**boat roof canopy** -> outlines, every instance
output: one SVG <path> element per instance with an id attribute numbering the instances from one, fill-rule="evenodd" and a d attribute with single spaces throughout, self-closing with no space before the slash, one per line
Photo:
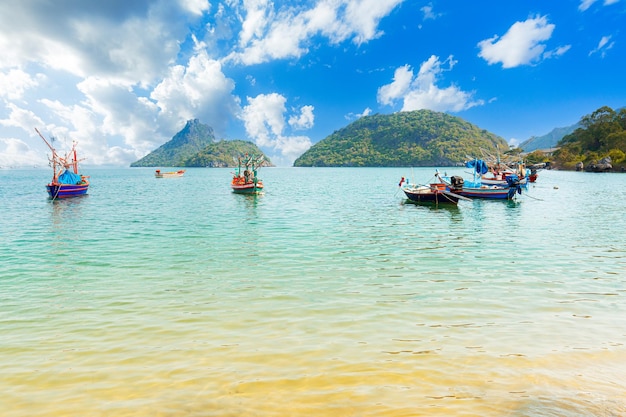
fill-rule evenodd
<path id="1" fill-rule="evenodd" d="M 74 173 L 69 170 L 66 169 L 58 178 L 58 182 L 62 184 L 78 184 L 82 179 L 80 175 Z"/>

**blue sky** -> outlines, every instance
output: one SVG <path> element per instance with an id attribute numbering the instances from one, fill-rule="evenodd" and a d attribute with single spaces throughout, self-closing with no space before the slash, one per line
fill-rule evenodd
<path id="1" fill-rule="evenodd" d="M 213 127 L 218 138 L 254 141 L 278 166 L 288 166 L 312 145 L 364 115 L 421 109 L 439 110 L 460 117 L 515 144 L 573 123 L 605 104 L 615 109 L 626 105 L 626 0 L 499 1 L 331 0 L 290 1 L 248 0 L 114 0 L 103 2 L 92 0 L 23 0 L 17 4 L 0 4 L 0 167 L 47 165 L 46 146 L 36 135 L 34 127 L 57 138 L 60 149 L 76 141 L 88 165 L 125 166 L 164 144 L 193 117 Z"/>

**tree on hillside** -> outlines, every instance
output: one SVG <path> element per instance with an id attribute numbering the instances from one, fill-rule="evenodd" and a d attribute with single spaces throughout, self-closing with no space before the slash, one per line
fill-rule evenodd
<path id="1" fill-rule="evenodd" d="M 626 109 L 622 109 L 618 112 L 607 106 L 603 106 L 592 113 L 581 118 L 580 123 L 581 127 L 563 138 L 559 143 L 560 148 L 555 154 L 555 162 L 565 168 L 573 168 L 577 163 L 581 162 L 586 165 L 591 163 L 595 163 L 602 158 L 610 157 L 614 168 L 623 169 L 626 164 L 625 153 L 626 155 Z"/>

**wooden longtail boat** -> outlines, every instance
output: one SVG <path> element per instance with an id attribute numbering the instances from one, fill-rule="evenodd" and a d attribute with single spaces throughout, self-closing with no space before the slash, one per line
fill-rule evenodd
<path id="1" fill-rule="evenodd" d="M 258 157 L 250 156 L 246 154 L 243 158 L 241 157 L 238 158 L 238 166 L 233 175 L 231 182 L 231 187 L 234 193 L 241 194 L 262 194 L 264 186 L 262 181 L 257 176 L 257 171 L 263 164 L 264 160 L 264 156 L 262 155 Z"/>
<path id="2" fill-rule="evenodd" d="M 49 159 L 53 172 L 52 180 L 46 187 L 49 197 L 53 200 L 81 196 L 87 194 L 89 183 L 88 176 L 80 175 L 78 167 L 79 161 L 77 157 L 76 143 L 74 142 L 70 151 L 63 157 L 58 154 L 56 150 L 35 127 L 36 131 L 53 153 Z"/>
<path id="3" fill-rule="evenodd" d="M 453 176 L 449 178 L 444 178 L 437 175 L 442 182 L 448 185 L 449 190 L 452 192 L 468 198 L 495 199 L 503 199 L 510 200 L 515 198 L 516 194 L 522 194 L 522 186 L 517 175 L 506 176 L 507 186 L 491 185 L 483 185 L 480 180 L 481 171 L 475 171 L 474 177 L 474 181 L 465 181 L 461 176 Z"/>
<path id="4" fill-rule="evenodd" d="M 181 177 L 185 174 L 186 170 L 181 170 L 169 172 L 161 172 L 158 168 L 155 172 L 155 177 L 158 178 L 164 178 Z"/>
<path id="5" fill-rule="evenodd" d="M 413 184 L 410 183 L 402 176 L 399 185 L 401 189 L 409 200 L 416 203 L 431 203 L 438 204 L 442 203 L 453 204 L 457 204 L 460 199 L 469 201 L 470 199 L 453 192 L 451 192 L 447 185 L 442 182 L 427 184 L 429 185 Z"/>

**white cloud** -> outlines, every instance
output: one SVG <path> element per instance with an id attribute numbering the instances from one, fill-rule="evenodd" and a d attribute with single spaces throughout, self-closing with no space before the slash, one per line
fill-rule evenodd
<path id="1" fill-rule="evenodd" d="M 299 115 L 294 115 L 290 116 L 289 121 L 289 125 L 293 127 L 296 130 L 304 130 L 312 128 L 314 124 L 314 115 L 313 113 L 314 107 L 310 105 L 301 107 Z"/>
<path id="2" fill-rule="evenodd" d="M 614 46 L 615 42 L 611 40 L 612 36 L 603 36 L 599 42 L 597 47 L 588 53 L 590 57 L 592 54 L 599 53 L 603 59 L 606 55 L 606 52 L 611 49 Z"/>
<path id="3" fill-rule="evenodd" d="M 242 23 L 242 29 L 239 38 L 239 44 L 244 47 L 254 38 L 260 38 L 263 34 L 269 19 L 272 15 L 269 0 L 249 0 L 244 2 L 245 12 L 246 16 Z"/>
<path id="4" fill-rule="evenodd" d="M 243 108 L 242 116 L 246 130 L 250 136 L 254 138 L 258 146 L 273 146 L 272 137 L 281 135 L 284 128 L 285 122 L 284 118 L 286 98 L 276 93 L 271 94 L 261 95 L 254 98 L 248 97 L 247 99 L 249 104 Z"/>
<path id="5" fill-rule="evenodd" d="M 273 11 L 274 4 L 264 0 L 244 1 L 245 8 L 239 45 L 241 49 L 230 54 L 227 59 L 247 65 L 259 64 L 274 59 L 298 58 L 308 51 L 310 38 L 316 35 L 326 36 L 331 42 L 336 44 L 351 38 L 352 42 L 358 46 L 382 35 L 378 28 L 378 22 L 404 0 L 320 0 L 312 9 L 304 9 L 296 7 L 282 9 L 278 12 Z"/>
<path id="6" fill-rule="evenodd" d="M 445 69 L 441 66 L 447 63 L 450 67 L 446 70 L 451 70 L 456 63 L 450 55 L 443 63 L 438 57 L 433 55 L 421 65 L 418 75 L 414 77 L 413 72 L 408 64 L 395 70 L 394 81 L 390 84 L 380 87 L 378 91 L 378 100 L 380 104 L 393 105 L 397 100 L 402 100 L 403 104 L 401 110 L 408 111 L 422 109 L 428 109 L 436 111 L 451 111 L 456 112 L 468 109 L 472 107 L 485 104 L 482 100 L 472 100 L 473 93 L 463 91 L 454 85 L 442 89 L 436 85 Z"/>
<path id="7" fill-rule="evenodd" d="M 589 9 L 593 4 L 597 2 L 597 0 L 581 0 L 578 9 L 581 11 L 585 11 Z M 620 0 L 604 0 L 603 5 L 606 6 L 614 4 L 618 2 Z"/>
<path id="8" fill-rule="evenodd" d="M 32 138 L 34 125 L 53 135 L 77 141 L 89 164 L 128 165 L 171 138 L 191 118 L 197 118 L 214 128 L 216 135 L 225 137 L 231 123 L 252 120 L 244 124 L 252 138 L 282 153 L 279 158 L 292 159 L 312 146 L 310 139 L 293 132 L 313 128 L 315 121 L 313 105 L 287 110 L 271 100 L 271 90 L 256 97 L 260 103 L 264 99 L 271 107 L 264 113 L 250 101 L 244 118 L 234 79 L 227 75 L 229 71 L 238 72 L 237 66 L 303 56 L 320 38 L 334 46 L 347 40 L 358 46 L 381 36 L 379 21 L 405 0 L 313 0 L 301 4 L 276 2 L 269 0 L 229 0 L 218 3 L 207 0 L 139 0 L 122 3 L 67 0 L 59 4 L 27 0 L 23 2 L 0 4 L 0 49 L 4 53 L 0 62 L 0 136 L 6 139 L 18 137 L 22 131 Z M 257 95 L 266 80 L 251 73 L 242 91 L 250 86 Z M 266 130 L 255 128 L 253 113 L 260 113 Z M 3 148 L 6 152 L 18 149 L 14 144 Z"/>
<path id="9" fill-rule="evenodd" d="M 441 15 L 434 12 L 434 8 L 431 2 L 428 5 L 424 6 L 420 9 L 422 11 L 423 15 L 423 20 L 433 20 L 439 17 Z"/>
<path id="10" fill-rule="evenodd" d="M 195 15 L 201 15 L 204 13 L 209 11 L 211 7 L 210 3 L 206 0 L 179 0 L 182 8 L 186 10 Z"/>
<path id="11" fill-rule="evenodd" d="M 354 34 L 353 40 L 355 44 L 359 45 L 383 35 L 377 28 L 379 21 L 393 10 L 403 0 L 355 0 L 353 1 L 347 1 L 345 14 L 340 21 L 348 27 L 347 33 Z"/>
<path id="12" fill-rule="evenodd" d="M 186 67 L 179 65 L 171 67 L 169 75 L 155 87 L 150 96 L 159 108 L 160 113 L 159 117 L 164 122 L 168 122 L 170 126 L 178 124 L 180 129 L 188 119 L 197 118 L 209 125 L 219 134 L 223 134 L 232 115 L 239 112 L 238 100 L 232 95 L 235 85 L 233 80 L 225 76 L 219 61 L 211 59 L 204 52 L 190 58 Z"/>
<path id="13" fill-rule="evenodd" d="M 550 24 L 545 16 L 530 18 L 526 21 L 514 23 L 502 37 L 496 35 L 491 38 L 478 42 L 480 50 L 479 55 L 490 64 L 501 63 L 503 68 L 511 68 L 523 65 L 532 64 L 540 59 L 546 47 L 543 42 L 549 40 L 555 27 L 555 24 Z"/>
<path id="14" fill-rule="evenodd" d="M 387 85 L 380 87 L 378 91 L 378 102 L 384 105 L 392 105 L 394 101 L 400 98 L 403 98 L 410 89 L 413 78 L 413 73 L 408 64 L 396 69 L 394 73 L 393 82 Z"/>
<path id="15" fill-rule="evenodd" d="M 547 59 L 550 58 L 554 57 L 558 57 L 565 54 L 565 53 L 571 49 L 571 45 L 566 45 L 558 47 L 555 49 L 550 51 L 544 52 L 543 57 Z"/>
<path id="16" fill-rule="evenodd" d="M 584 11 L 588 9 L 589 9 L 590 6 L 598 0 L 581 0 L 581 1 L 578 8 L 579 8 L 580 11 Z"/>
<path id="17" fill-rule="evenodd" d="M 0 68 L 22 67 L 30 62 L 37 62 L 43 67 L 65 71 L 80 77 L 93 76 L 115 77 L 130 83 L 148 84 L 163 73 L 179 51 L 178 37 L 183 37 L 187 30 L 186 23 L 193 18 L 184 19 L 185 13 L 202 10 L 201 1 L 185 1 L 182 6 L 162 0 L 156 1 L 140 0 L 128 3 L 123 8 L 113 2 L 86 2 L 70 0 L 62 7 L 52 4 L 42 4 L 38 7 L 33 7 L 32 0 L 0 6 L 0 46 L 4 52 Z"/>
<path id="18" fill-rule="evenodd" d="M 8 127 L 17 127 L 32 134 L 35 134 L 34 129 L 36 127 L 42 127 L 45 123 L 31 111 L 19 107 L 13 103 L 9 103 L 7 107 L 10 111 L 8 119 L 0 120 L 0 125 Z"/>
<path id="19" fill-rule="evenodd" d="M 243 109 L 241 117 L 244 122 L 248 135 L 253 138 L 258 146 L 272 148 L 280 152 L 278 158 L 270 156 L 275 163 L 280 159 L 282 163 L 291 165 L 295 159 L 312 146 L 310 139 L 305 136 L 290 136 L 285 134 L 286 97 L 276 93 L 270 94 L 261 94 L 254 98 L 248 97 L 248 104 Z M 305 120 L 305 124 L 313 121 L 313 106 L 303 106 L 300 116 L 289 120 Z"/>
<path id="20" fill-rule="evenodd" d="M 352 112 L 349 113 L 344 116 L 345 119 L 350 121 L 358 119 L 362 117 L 370 115 L 372 113 L 372 109 L 368 107 L 364 109 L 362 113 L 356 113 L 356 114 Z"/>
<path id="21" fill-rule="evenodd" d="M 26 90 L 37 87 L 45 78 L 44 74 L 39 73 L 32 76 L 20 69 L 14 68 L 5 73 L 0 72 L 0 96 L 8 99 L 9 100 L 21 100 Z"/>
<path id="22" fill-rule="evenodd" d="M 4 167 L 17 166 L 24 166 L 45 165 L 47 162 L 45 151 L 48 148 L 38 147 L 32 147 L 27 143 L 21 139 L 10 137 L 0 138 L 0 166 Z M 34 137 L 36 134 L 34 127 L 44 127 L 43 121 L 30 111 L 19 107 L 11 103 L 6 106 L 10 111 L 7 119 L 0 120 L 0 125 L 9 128 L 17 128 L 26 131 L 29 135 Z M 43 143 L 37 142 L 36 143 L 43 145 Z"/>
<path id="23" fill-rule="evenodd" d="M 362 112 L 362 113 L 357 115 L 359 118 L 370 115 L 372 111 L 372 109 L 368 107 Z"/>
<path id="24" fill-rule="evenodd" d="M 47 163 L 44 154 L 35 151 L 22 140 L 14 138 L 0 138 L 0 167 L 37 166 L 45 165 Z"/>

